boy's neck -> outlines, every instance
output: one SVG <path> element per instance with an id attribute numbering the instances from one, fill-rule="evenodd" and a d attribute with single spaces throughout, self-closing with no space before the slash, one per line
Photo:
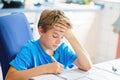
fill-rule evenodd
<path id="1" fill-rule="evenodd" d="M 53 56 L 54 55 L 54 51 L 48 50 L 45 51 L 48 55 Z"/>

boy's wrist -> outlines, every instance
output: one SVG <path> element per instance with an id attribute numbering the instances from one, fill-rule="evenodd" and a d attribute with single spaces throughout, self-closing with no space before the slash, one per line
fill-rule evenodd
<path id="1" fill-rule="evenodd" d="M 75 38 L 74 34 L 72 32 L 72 31 L 66 35 L 65 38 L 69 40 L 73 39 L 74 38 Z"/>

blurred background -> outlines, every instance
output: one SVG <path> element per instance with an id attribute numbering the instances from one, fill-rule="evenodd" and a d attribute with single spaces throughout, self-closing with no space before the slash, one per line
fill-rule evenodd
<path id="1" fill-rule="evenodd" d="M 19 13 L 23 12 L 26 15 L 31 27 L 31 29 L 33 33 L 34 39 L 38 39 L 39 37 L 37 29 L 37 23 L 42 10 L 47 9 L 60 9 L 65 11 L 65 13 L 70 19 L 73 24 L 73 31 L 75 35 L 80 42 L 85 48 L 88 52 L 92 61 L 94 64 L 110 60 L 114 59 L 119 58 L 120 52 L 119 44 L 119 38 L 120 34 L 119 33 L 120 27 L 120 23 L 118 26 L 118 18 L 120 15 L 120 0 L 0 0 L 0 16 L 7 15 L 13 13 Z M 117 24 L 117 29 L 115 25 L 112 24 Z M 1 77 L 0 80 L 2 80 Z"/>

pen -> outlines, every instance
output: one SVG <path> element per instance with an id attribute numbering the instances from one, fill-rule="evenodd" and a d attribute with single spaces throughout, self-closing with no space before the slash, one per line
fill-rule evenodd
<path id="1" fill-rule="evenodd" d="M 113 66 L 112 67 L 112 71 L 115 72 L 118 70 Z"/>
<path id="2" fill-rule="evenodd" d="M 53 61 L 54 62 L 58 62 L 56 60 L 52 55 L 51 58 Z"/>

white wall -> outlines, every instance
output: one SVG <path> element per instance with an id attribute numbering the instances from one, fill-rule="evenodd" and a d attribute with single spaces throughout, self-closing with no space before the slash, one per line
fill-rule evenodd
<path id="1" fill-rule="evenodd" d="M 90 56 L 93 62 L 94 60 L 95 54 L 92 53 L 95 53 L 93 49 L 93 51 L 90 49 L 93 48 L 94 49 L 95 47 L 92 43 L 92 45 L 87 43 L 86 41 L 90 42 L 91 44 L 92 40 L 91 42 L 90 39 L 94 39 L 93 36 L 92 38 L 93 34 L 91 35 L 89 32 L 91 29 L 97 14 L 96 15 L 97 10 L 92 10 L 94 11 L 90 10 L 91 11 L 83 11 L 75 12 L 67 13 L 68 16 L 71 20 L 74 25 L 73 30 L 73 31 L 75 35 L 79 41 L 83 46 L 83 48 L 84 46 Z M 90 36 L 90 38 L 88 39 L 87 40 L 88 36 Z M 90 48 L 88 48 L 89 46 L 93 46 Z"/>
<path id="2" fill-rule="evenodd" d="M 105 61 L 113 59 L 115 59 L 117 46 L 118 34 L 115 34 L 113 31 L 112 23 L 114 23 L 114 22 L 117 18 L 120 13 L 120 4 L 110 3 L 104 3 L 105 5 L 104 9 L 99 11 L 97 11 L 97 15 L 95 20 L 94 21 L 93 26 L 92 24 L 90 31 L 89 29 L 88 37 L 86 39 L 85 45 L 87 49 L 91 54 L 93 62 L 96 63 Z"/>

